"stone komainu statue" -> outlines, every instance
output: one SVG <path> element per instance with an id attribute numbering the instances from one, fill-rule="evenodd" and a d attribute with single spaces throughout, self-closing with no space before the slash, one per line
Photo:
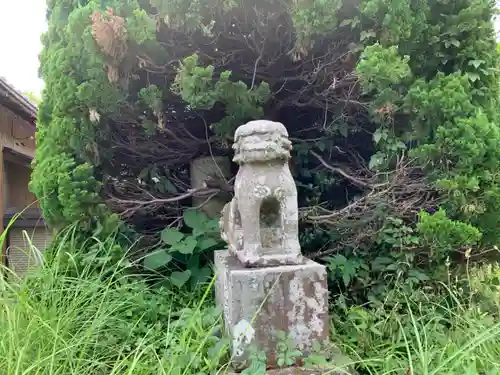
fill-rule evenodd
<path id="1" fill-rule="evenodd" d="M 298 264 L 303 262 L 298 237 L 298 207 L 296 186 L 290 171 L 288 162 L 292 146 L 285 126 L 281 123 L 263 120 L 249 122 L 239 127 L 235 132 L 233 148 L 235 152 L 233 161 L 240 165 L 235 181 L 234 190 L 235 196 L 223 209 L 220 224 L 222 238 L 228 243 L 229 250 L 247 267 L 270 266 L 290 264 Z"/>

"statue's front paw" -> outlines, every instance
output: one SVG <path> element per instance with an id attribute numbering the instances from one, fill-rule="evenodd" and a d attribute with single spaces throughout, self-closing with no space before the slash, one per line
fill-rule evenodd
<path id="1" fill-rule="evenodd" d="M 253 244 L 249 243 L 251 244 L 245 244 L 244 247 L 244 251 L 248 258 L 249 257 L 255 257 L 259 256 L 261 248 L 262 247 L 258 244 Z"/>

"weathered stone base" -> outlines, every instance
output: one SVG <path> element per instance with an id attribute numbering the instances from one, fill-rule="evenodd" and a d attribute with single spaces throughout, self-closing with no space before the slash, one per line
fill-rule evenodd
<path id="1" fill-rule="evenodd" d="M 223 306 L 226 331 L 232 339 L 232 365 L 237 368 L 246 364 L 252 345 L 267 354 L 267 363 L 270 368 L 276 368 L 278 336 L 280 332 L 285 332 L 304 356 L 311 354 L 315 343 L 323 343 L 329 337 L 328 316 L 328 300 L 327 279 L 325 267 L 308 259 L 303 264 L 260 268 L 244 268 L 241 262 L 227 251 L 216 251 L 215 256 L 215 265 L 217 277 L 216 288 L 216 297 L 219 304 Z"/>
<path id="2" fill-rule="evenodd" d="M 240 254 L 232 253 L 238 257 L 241 262 L 248 268 L 270 267 L 288 265 L 298 265 L 306 263 L 307 259 L 303 257 L 300 253 L 292 253 L 272 255 L 252 256 L 247 256 L 240 250 Z M 264 249 L 263 252 L 267 252 Z"/>

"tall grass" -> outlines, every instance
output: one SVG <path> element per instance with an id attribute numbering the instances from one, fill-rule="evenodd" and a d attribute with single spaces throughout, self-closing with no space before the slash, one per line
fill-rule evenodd
<path id="1" fill-rule="evenodd" d="M 430 289 L 414 291 L 413 295 L 407 295 L 396 287 L 391 297 L 402 302 L 384 305 L 372 311 L 357 307 L 349 309 L 342 322 L 334 321 L 333 325 L 338 344 L 357 364 L 360 373 L 374 375 L 396 374 L 409 375 L 500 375 L 500 322 L 499 315 L 481 311 L 481 306 L 463 297 L 461 289 L 455 289 L 454 286 L 443 286 L 439 294 Z M 345 328 L 342 324 L 350 326 Z"/>
<path id="2" fill-rule="evenodd" d="M 51 375 L 87 375 L 160 374 L 168 375 L 221 374 L 226 372 L 229 359 L 227 341 L 220 338 L 221 321 L 219 311 L 215 309 L 212 300 L 212 284 L 205 286 L 198 295 L 188 294 L 172 288 L 151 289 L 143 280 L 125 273 L 118 267 L 105 277 L 87 268 L 79 269 L 78 274 L 67 272 L 66 265 L 56 257 L 33 275 L 16 283 L 0 280 L 0 375 L 46 374 Z M 427 290 L 416 291 L 410 296 L 395 290 L 402 303 L 387 305 L 374 310 L 358 307 L 349 309 L 345 315 L 332 321 L 333 331 L 332 339 L 353 361 L 360 374 L 435 375 L 495 375 L 500 374 L 500 322 L 495 314 L 482 312 L 479 305 L 462 298 L 454 288 L 448 286 L 446 293 L 437 296 Z M 55 253 L 60 253 L 73 246 L 70 233 L 59 242 Z M 103 252 L 108 244 L 102 242 Z"/>
<path id="3" fill-rule="evenodd" d="M 0 280 L 0 375 L 40 374 L 61 375 L 77 374 L 81 375 L 143 374 L 190 375 L 202 371 L 224 370 L 222 358 L 226 355 L 227 345 L 212 334 L 220 326 L 220 314 L 210 306 L 211 285 L 207 286 L 202 294 L 194 298 L 173 290 L 160 289 L 154 292 L 139 278 L 121 273 L 117 267 L 115 274 L 100 277 L 89 268 L 81 270 L 76 278 L 66 271 L 62 263 L 55 260 L 46 264 L 40 271 L 17 283 Z M 59 243 L 61 252 L 67 245 L 63 241 Z"/>

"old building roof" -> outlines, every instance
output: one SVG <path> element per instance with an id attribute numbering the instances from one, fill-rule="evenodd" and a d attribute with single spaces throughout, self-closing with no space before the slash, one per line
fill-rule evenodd
<path id="1" fill-rule="evenodd" d="M 0 103 L 10 109 L 18 115 L 28 121 L 34 123 L 36 119 L 37 111 L 36 105 L 23 95 L 11 85 L 2 77 L 0 77 Z"/>

